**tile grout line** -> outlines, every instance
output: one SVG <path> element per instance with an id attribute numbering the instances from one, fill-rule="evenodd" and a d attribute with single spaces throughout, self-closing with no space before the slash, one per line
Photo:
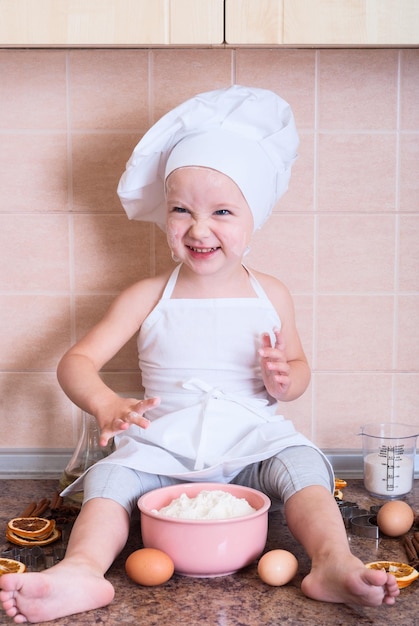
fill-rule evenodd
<path id="1" fill-rule="evenodd" d="M 318 362 L 317 353 L 318 346 L 317 337 L 317 333 L 318 325 L 317 321 L 318 309 L 318 255 L 319 233 L 318 196 L 318 146 L 319 138 L 318 134 L 319 102 L 319 50 L 315 54 L 314 79 L 314 116 L 313 169 L 313 212 L 314 218 L 313 239 L 313 296 L 312 300 L 313 304 L 312 335 L 312 368 L 316 371 Z M 311 388 L 312 418 L 311 416 L 312 428 L 312 437 L 314 442 L 316 442 L 317 430 L 317 418 L 316 403 L 317 381 L 316 374 L 312 375 Z"/>
<path id="2" fill-rule="evenodd" d="M 68 257 L 69 269 L 69 291 L 70 325 L 70 341 L 73 346 L 77 338 L 76 325 L 76 309 L 75 286 L 75 244 L 74 221 L 75 216 L 73 211 L 74 207 L 74 199 L 73 186 L 74 182 L 73 163 L 72 124 L 71 93 L 71 83 L 70 74 L 71 66 L 70 51 L 66 52 L 66 113 L 67 135 L 67 183 L 68 187 L 67 191 L 68 195 L 68 245 L 69 253 Z M 78 409 L 73 402 L 71 406 L 72 426 L 73 443 L 75 446 L 79 435 L 79 426 Z"/>
<path id="3" fill-rule="evenodd" d="M 399 264 L 400 260 L 400 161 L 401 101 L 401 81 L 402 59 L 402 51 L 398 50 L 397 83 L 397 88 L 396 95 L 397 99 L 396 110 L 396 141 L 395 184 L 395 222 L 394 245 L 394 292 L 393 315 L 393 333 L 392 362 L 393 372 L 392 379 L 391 402 L 391 421 L 396 421 L 397 417 L 397 376 L 398 348 L 398 341 L 399 335 L 398 328 L 399 324 L 400 270 Z"/>

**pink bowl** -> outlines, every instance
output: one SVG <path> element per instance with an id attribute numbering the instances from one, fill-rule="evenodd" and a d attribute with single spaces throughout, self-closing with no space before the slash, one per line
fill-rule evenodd
<path id="1" fill-rule="evenodd" d="M 184 483 L 162 488 L 148 492 L 139 499 L 138 504 L 141 514 L 141 531 L 144 547 L 157 548 L 168 554 L 173 560 L 176 572 L 183 575 L 197 577 L 211 577 L 228 575 L 250 564 L 262 553 L 266 543 L 268 526 L 268 510 L 272 501 L 264 494 L 248 487 L 231 484 L 205 483 Z M 204 490 L 223 490 L 239 498 L 245 498 L 257 511 L 247 516 L 218 520 L 188 520 L 165 517 L 151 511 L 166 506 L 174 499 L 185 493 L 191 498 Z"/>

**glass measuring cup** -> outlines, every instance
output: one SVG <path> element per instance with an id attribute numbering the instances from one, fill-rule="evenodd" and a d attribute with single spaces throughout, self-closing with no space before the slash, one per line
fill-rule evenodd
<path id="1" fill-rule="evenodd" d="M 394 499 L 407 494 L 412 490 L 413 484 L 416 444 L 416 440 L 419 433 L 419 428 L 404 424 L 388 423 L 368 424 L 360 428 L 363 442 L 364 486 L 371 495 L 383 498 Z"/>

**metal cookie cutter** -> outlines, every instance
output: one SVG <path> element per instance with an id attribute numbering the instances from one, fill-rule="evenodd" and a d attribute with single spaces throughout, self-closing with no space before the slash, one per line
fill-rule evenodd
<path id="1" fill-rule="evenodd" d="M 368 513 L 368 511 L 361 509 L 355 502 L 345 501 L 339 501 L 338 504 L 340 512 L 344 521 L 345 526 L 348 530 L 350 527 L 350 522 L 353 517 Z"/>
<path id="2" fill-rule="evenodd" d="M 379 529 L 376 523 L 376 515 L 371 513 L 352 517 L 350 521 L 350 527 L 352 532 L 356 535 L 368 538 L 375 539 L 379 539 Z"/>

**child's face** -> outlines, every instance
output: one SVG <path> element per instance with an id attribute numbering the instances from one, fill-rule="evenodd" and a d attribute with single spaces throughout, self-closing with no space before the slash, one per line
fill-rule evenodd
<path id="1" fill-rule="evenodd" d="M 166 194 L 167 216 L 166 229 L 169 246 L 174 256 L 200 273 L 217 268 L 226 261 L 241 260 L 253 233 L 253 218 L 248 205 L 239 187 L 227 176 L 215 170 L 202 167 L 183 167 L 171 172 L 166 181 Z"/>

